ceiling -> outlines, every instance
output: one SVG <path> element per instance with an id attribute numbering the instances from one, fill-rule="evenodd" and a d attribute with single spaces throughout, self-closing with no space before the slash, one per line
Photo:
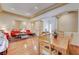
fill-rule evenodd
<path id="1" fill-rule="evenodd" d="M 39 15 L 44 13 L 48 11 L 48 9 L 52 8 L 51 7 L 55 8 L 56 5 L 56 7 L 62 4 L 50 3 L 2 3 L 1 6 L 2 10 L 6 11 L 7 12 L 13 13 L 19 15 L 24 16 L 28 18 L 32 18 Z"/>

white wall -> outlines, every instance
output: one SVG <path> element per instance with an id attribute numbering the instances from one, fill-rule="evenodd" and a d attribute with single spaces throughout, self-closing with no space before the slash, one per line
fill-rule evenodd
<path id="1" fill-rule="evenodd" d="M 73 32 L 73 39 L 71 40 L 71 44 L 79 46 L 79 32 L 75 32 L 74 34 Z"/>
<path id="2" fill-rule="evenodd" d="M 79 7 L 78 10 L 78 32 L 73 33 L 73 39 L 71 40 L 71 44 L 73 44 L 79 46 Z"/>
<path id="3" fill-rule="evenodd" d="M 73 34 L 75 35 L 74 36 L 72 40 L 71 39 L 71 44 L 73 44 L 79 46 L 79 8 L 78 11 L 78 32 Z"/>

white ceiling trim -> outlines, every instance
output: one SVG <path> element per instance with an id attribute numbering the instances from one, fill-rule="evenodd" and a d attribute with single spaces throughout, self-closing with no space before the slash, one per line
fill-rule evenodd
<path id="1" fill-rule="evenodd" d="M 43 3 L 43 4 L 42 3 L 16 3 L 16 4 L 13 4 L 13 3 L 7 3 L 7 4 L 3 3 L 1 5 L 3 10 L 7 12 L 14 13 L 14 14 L 22 15 L 22 16 L 26 16 L 27 18 L 32 18 L 32 17 L 34 14 L 37 14 L 39 11 L 43 10 L 44 11 L 43 9 L 45 9 L 55 4 L 55 3 Z M 34 7 L 37 7 L 37 8 Z M 38 9 L 37 9 L 38 8 Z"/>
<path id="2" fill-rule="evenodd" d="M 50 11 L 43 14 L 32 19 L 30 20 L 34 21 L 42 19 L 48 17 L 52 17 L 65 12 L 72 11 L 77 11 L 78 8 L 79 10 L 79 4 L 77 3 L 69 3 L 71 4 L 67 4 L 63 6 Z"/>

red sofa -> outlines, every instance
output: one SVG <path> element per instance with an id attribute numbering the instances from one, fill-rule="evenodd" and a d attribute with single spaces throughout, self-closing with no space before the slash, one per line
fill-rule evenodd
<path id="1" fill-rule="evenodd" d="M 26 30 L 26 34 L 28 34 L 28 35 L 33 33 L 29 30 Z"/>
<path id="2" fill-rule="evenodd" d="M 19 30 L 12 30 L 11 33 L 12 38 L 13 37 L 17 36 L 20 32 Z"/>

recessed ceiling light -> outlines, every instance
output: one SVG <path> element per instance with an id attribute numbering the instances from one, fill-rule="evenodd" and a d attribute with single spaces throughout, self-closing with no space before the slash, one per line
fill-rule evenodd
<path id="1" fill-rule="evenodd" d="M 11 8 L 11 10 L 15 10 L 15 8 Z"/>
<path id="2" fill-rule="evenodd" d="M 38 9 L 40 9 L 36 6 L 33 8 Z"/>
<path id="3" fill-rule="evenodd" d="M 26 16 L 30 16 L 31 14 L 30 13 L 26 13 Z"/>

